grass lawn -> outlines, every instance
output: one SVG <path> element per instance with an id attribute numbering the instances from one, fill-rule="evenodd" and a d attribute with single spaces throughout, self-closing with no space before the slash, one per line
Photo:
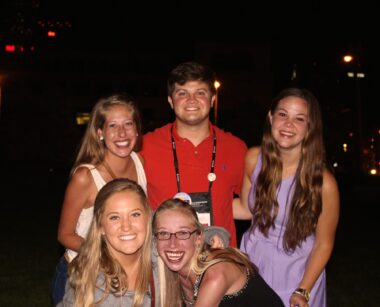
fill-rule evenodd
<path id="1" fill-rule="evenodd" d="M 25 171 L 20 171 L 9 174 L 0 194 L 0 202 L 3 209 L 0 219 L 0 231 L 4 235 L 0 249 L 0 306 L 25 307 L 40 307 L 51 306 L 49 287 L 56 263 L 61 255 L 62 251 L 56 240 L 56 232 L 60 208 L 66 183 L 67 173 L 43 172 L 39 173 L 35 170 L 28 170 L 32 178 L 25 178 Z M 378 217 L 374 213 L 379 197 L 378 187 L 370 190 L 365 190 L 348 185 L 344 185 L 341 189 L 342 199 L 342 213 L 337 235 L 336 244 L 332 257 L 327 267 L 327 280 L 328 306 L 335 307 L 367 306 L 372 307 L 379 306 L 380 295 L 378 278 L 380 271 L 377 261 L 380 257 L 378 245 L 377 224 Z"/>

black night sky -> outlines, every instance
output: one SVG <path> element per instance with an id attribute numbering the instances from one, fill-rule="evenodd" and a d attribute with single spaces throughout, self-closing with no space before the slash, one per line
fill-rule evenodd
<path id="1" fill-rule="evenodd" d="M 172 118 L 162 110 L 167 110 L 165 82 L 169 70 L 182 61 L 195 59 L 210 65 L 224 82 L 220 91 L 220 125 L 240 136 L 250 145 L 259 143 L 261 126 L 269 100 L 283 87 L 295 85 L 311 89 L 320 101 L 324 116 L 328 153 L 332 163 L 340 146 L 350 132 L 358 130 L 359 110 L 363 140 L 366 146 L 372 137 L 379 139 L 378 99 L 376 90 L 379 83 L 380 60 L 376 37 L 370 35 L 371 18 L 366 18 L 371 9 L 347 8 L 334 12 L 314 3 L 300 7 L 279 7 L 274 11 L 257 8 L 253 10 L 245 6 L 217 6 L 213 9 L 193 4 L 189 7 L 173 7 L 169 10 L 158 4 L 140 3 L 138 8 L 130 3 L 113 1 L 99 3 L 69 0 L 65 1 L 3 1 L 0 13 L 0 70 L 3 74 L 1 116 L 3 122 L 14 122 L 14 116 L 22 114 L 30 121 L 30 129 L 42 130 L 27 117 L 32 113 L 38 122 L 44 121 L 48 125 L 57 125 L 56 117 L 60 117 L 60 126 L 55 127 L 60 139 L 74 135 L 60 160 L 70 159 L 75 141 L 79 141 L 82 130 L 74 127 L 69 134 L 62 116 L 74 117 L 75 112 L 88 111 L 99 96 L 114 91 L 129 91 L 141 101 L 145 122 L 145 129 L 149 130 Z M 23 47 L 26 51 L 11 53 L 3 52 L 7 43 Z M 348 79 L 347 73 L 353 70 L 365 73 L 365 80 Z M 341 57 L 348 52 L 354 56 L 354 64 L 344 64 Z M 49 29 L 56 32 L 56 37 L 50 38 L 45 35 Z M 347 22 L 355 10 L 356 24 Z M 161 119 L 151 117 L 161 108 Z M 6 152 L 13 158 L 21 151 L 15 148 L 16 153 Z M 38 102 L 28 101 L 33 95 Z M 28 46 L 33 46 L 33 52 L 28 52 Z M 55 144 L 52 150 L 61 152 Z M 251 117 L 241 117 L 251 112 Z M 17 137 L 22 137 L 22 133 L 16 132 Z M 154 99 L 160 103 L 147 102 Z M 267 17 L 264 23 L 260 17 Z"/>
<path id="2" fill-rule="evenodd" d="M 63 196 L 73 161 L 86 126 L 77 124 L 76 117 L 80 112 L 89 112 L 100 97 L 117 92 L 128 92 L 137 98 L 142 115 L 144 131 L 149 131 L 174 119 L 167 102 L 166 81 L 169 71 L 182 61 L 194 60 L 207 64 L 214 69 L 222 85 L 219 90 L 218 126 L 239 136 L 250 146 L 260 144 L 263 122 L 271 99 L 280 90 L 289 86 L 305 87 L 313 92 L 320 102 L 324 123 L 327 162 L 334 167 L 341 194 L 341 212 L 334 252 L 327 269 L 328 306 L 375 306 L 380 300 L 378 288 L 379 256 L 378 216 L 373 213 L 378 205 L 380 176 L 369 176 L 369 170 L 375 167 L 380 174 L 380 123 L 379 119 L 380 49 L 378 41 L 379 18 L 377 8 L 362 1 L 353 4 L 312 1 L 259 4 L 251 1 L 215 2 L 183 2 L 171 3 L 138 1 L 4 0 L 0 3 L 0 170 L 2 178 L 0 201 L 2 208 L 0 230 L 4 237 L 0 249 L 0 306 L 50 306 L 49 285 L 55 266 L 63 250 L 57 241 L 56 233 Z M 355 57 L 351 64 L 343 63 L 342 58 L 347 52 Z M 348 78 L 348 72 L 364 73 L 365 78 Z M 48 30 L 55 32 L 55 37 L 47 37 Z M 238 231 L 245 228 L 237 223 Z"/>

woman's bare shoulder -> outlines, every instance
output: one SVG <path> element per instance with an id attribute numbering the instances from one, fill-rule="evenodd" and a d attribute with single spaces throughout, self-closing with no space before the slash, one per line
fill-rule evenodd
<path id="1" fill-rule="evenodd" d="M 259 146 L 257 146 L 249 148 L 246 154 L 245 160 L 245 164 L 246 174 L 250 177 L 255 169 L 258 158 L 261 151 Z"/>
<path id="2" fill-rule="evenodd" d="M 257 161 L 259 155 L 261 151 L 261 150 L 260 146 L 253 146 L 255 147 L 250 147 L 247 152 L 245 156 L 251 160 Z"/>

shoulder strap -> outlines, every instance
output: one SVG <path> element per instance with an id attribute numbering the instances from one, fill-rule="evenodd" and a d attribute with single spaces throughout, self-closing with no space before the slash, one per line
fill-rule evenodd
<path id="1" fill-rule="evenodd" d="M 139 185 L 143 188 L 144 192 L 147 193 L 146 189 L 147 183 L 147 181 L 144 169 L 140 159 L 137 154 L 136 152 L 132 151 L 130 155 L 135 165 L 136 170 L 137 174 L 138 180 Z"/>
<path id="2" fill-rule="evenodd" d="M 99 191 L 106 183 L 104 179 L 101 176 L 99 172 L 94 165 L 90 164 L 82 164 L 78 166 L 75 171 L 80 167 L 85 167 L 89 169 L 93 178 L 95 184 L 98 190 Z"/>

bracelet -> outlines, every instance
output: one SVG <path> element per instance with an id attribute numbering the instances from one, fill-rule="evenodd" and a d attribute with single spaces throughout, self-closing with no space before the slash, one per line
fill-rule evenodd
<path id="1" fill-rule="evenodd" d="M 302 288 L 298 288 L 291 294 L 297 294 L 303 296 L 305 298 L 306 302 L 309 302 L 310 298 L 310 292 L 307 290 Z"/>

